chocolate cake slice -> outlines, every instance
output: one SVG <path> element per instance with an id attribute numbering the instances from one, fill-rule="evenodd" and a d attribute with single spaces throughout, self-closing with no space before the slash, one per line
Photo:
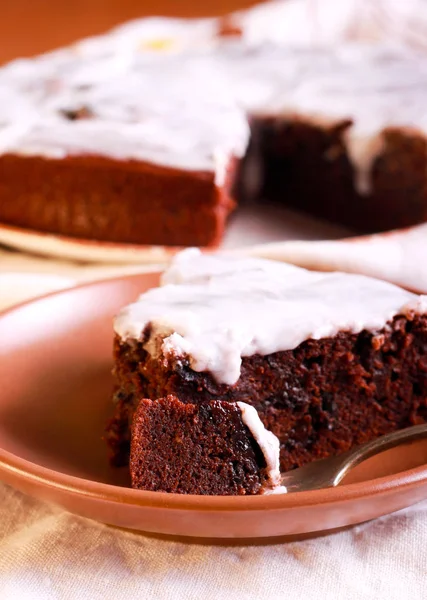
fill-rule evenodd
<path id="1" fill-rule="evenodd" d="M 123 309 L 115 320 L 115 375 L 117 383 L 114 414 L 107 435 L 115 464 L 128 464 L 133 415 L 142 397 L 155 400 L 172 394 L 183 404 L 202 406 L 215 402 L 243 402 L 255 408 L 262 422 L 280 441 L 280 465 L 282 471 L 301 466 L 308 462 L 340 453 L 373 438 L 427 420 L 427 299 L 388 283 L 359 275 L 311 272 L 282 263 L 258 259 L 242 259 L 218 255 L 207 256 L 194 249 L 179 254 L 163 276 L 161 287 L 148 291 L 135 303 Z"/>
<path id="2" fill-rule="evenodd" d="M 155 400 L 143 399 L 138 405 L 133 418 L 130 463 L 132 486 L 138 489 L 190 494 L 213 495 L 238 495 L 268 493 L 287 490 L 280 486 L 279 455 L 279 441 L 273 434 L 265 429 L 254 408 L 243 403 L 232 403 L 216 400 L 200 404 L 181 403 L 174 395 Z"/>

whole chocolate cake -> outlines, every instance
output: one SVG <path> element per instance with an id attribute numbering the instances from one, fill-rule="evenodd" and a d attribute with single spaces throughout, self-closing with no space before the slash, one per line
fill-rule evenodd
<path id="1" fill-rule="evenodd" d="M 250 10 L 223 18 L 190 20 L 151 18 L 133 21 L 108 33 L 38 57 L 14 61 L 0 69 L 1 122 L 0 127 L 0 224 L 85 239 L 138 244 L 177 246 L 216 246 L 221 242 L 228 216 L 238 202 L 272 202 L 291 206 L 360 231 L 384 230 L 426 221 L 426 107 L 427 71 L 424 45 L 410 35 L 404 44 L 390 43 L 390 34 L 406 30 L 374 21 L 368 3 L 342 3 L 323 1 L 313 26 L 310 1 L 287 0 L 264 3 Z"/>

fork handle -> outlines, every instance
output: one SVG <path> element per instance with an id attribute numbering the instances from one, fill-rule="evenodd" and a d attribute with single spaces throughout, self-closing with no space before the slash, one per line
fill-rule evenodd
<path id="1" fill-rule="evenodd" d="M 427 424 L 421 424 L 391 433 L 383 436 L 375 440 L 366 443 L 356 448 L 345 455 L 342 461 L 334 466 L 333 473 L 330 474 L 332 479 L 330 485 L 334 486 L 338 485 L 347 474 L 356 466 L 365 460 L 384 451 L 395 447 L 405 442 L 413 441 L 427 437 Z"/>
<path id="2" fill-rule="evenodd" d="M 343 454 L 313 462 L 294 470 L 282 474 L 282 484 L 291 492 L 303 491 L 333 487 L 337 486 L 348 473 L 356 466 L 365 460 L 386 450 L 404 443 L 427 437 L 427 424 L 414 426 L 388 434 L 359 446 Z"/>

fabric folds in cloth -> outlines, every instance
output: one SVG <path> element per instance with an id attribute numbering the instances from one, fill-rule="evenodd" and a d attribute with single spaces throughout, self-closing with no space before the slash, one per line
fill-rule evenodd
<path id="1" fill-rule="evenodd" d="M 245 546 L 237 542 L 231 545 L 209 545 L 170 540 L 117 529 L 78 517 L 28 497 L 5 485 L 0 485 L 0 599 L 5 600 L 127 600 L 131 598 L 151 599 L 256 600 L 263 598 L 294 600 L 301 599 L 333 599 L 360 600 L 364 599 L 419 600 L 426 598 L 427 570 L 427 502 L 383 518 L 336 533 L 305 540 Z"/>

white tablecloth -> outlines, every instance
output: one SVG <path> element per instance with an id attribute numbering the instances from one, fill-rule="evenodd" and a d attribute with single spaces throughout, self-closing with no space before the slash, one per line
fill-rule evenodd
<path id="1" fill-rule="evenodd" d="M 25 496 L 0 483 L 0 600 L 121 600 L 138 599 L 238 600 L 279 599 L 408 600 L 427 599 L 427 502 L 384 518 L 341 532 L 302 541 L 274 543 L 259 546 L 191 544 L 124 531 L 83 519 Z M 99 268 L 83 267 L 0 252 L 0 274 L 12 271 L 56 273 L 78 280 L 100 275 Z M 38 289 L 33 280 L 28 287 L 28 295 L 36 294 Z M 0 305 L 6 291 L 11 302 L 11 290 L 0 289 Z"/>
<path id="2" fill-rule="evenodd" d="M 278 599 L 361 600 L 424 600 L 427 596 L 427 502 L 402 512 L 335 534 L 310 540 L 259 546 L 209 546 L 165 540 L 116 529 L 85 520 L 29 498 L 5 486 L 0 486 L 0 597 L 5 600 L 127 600 L 131 599 L 240 600 Z"/>

